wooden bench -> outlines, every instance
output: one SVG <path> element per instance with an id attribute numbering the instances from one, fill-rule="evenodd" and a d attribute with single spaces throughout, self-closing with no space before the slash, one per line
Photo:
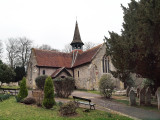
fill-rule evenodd
<path id="1" fill-rule="evenodd" d="M 84 98 L 75 96 L 73 96 L 74 101 L 77 105 L 82 104 L 91 106 L 90 107 L 91 110 L 93 108 L 95 111 L 95 104 L 91 103 L 91 100 L 89 99 Z M 86 103 L 86 101 L 87 101 L 87 102 Z"/>

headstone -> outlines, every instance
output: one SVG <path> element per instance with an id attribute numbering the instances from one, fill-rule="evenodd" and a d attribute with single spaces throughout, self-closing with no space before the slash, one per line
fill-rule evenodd
<path id="1" fill-rule="evenodd" d="M 157 91 L 155 92 L 155 99 L 157 99 Z M 158 90 L 158 89 L 157 89 Z"/>
<path id="2" fill-rule="evenodd" d="M 136 95 L 133 89 L 131 89 L 129 93 L 129 102 L 131 106 L 137 105 L 136 104 Z"/>
<path id="3" fill-rule="evenodd" d="M 32 90 L 32 95 L 36 100 L 37 105 L 38 104 L 42 104 L 43 99 L 44 95 L 43 91 L 39 91 L 35 90 L 33 92 Z"/>
<path id="4" fill-rule="evenodd" d="M 139 105 L 144 105 L 145 103 L 145 91 L 146 93 L 145 88 L 144 86 L 140 91 L 139 98 Z"/>
<path id="5" fill-rule="evenodd" d="M 151 89 L 148 87 L 147 87 L 145 95 L 145 105 L 151 105 Z"/>
<path id="6" fill-rule="evenodd" d="M 158 87 L 157 92 L 157 96 L 158 106 L 159 111 L 160 109 L 160 87 Z"/>
<path id="7" fill-rule="evenodd" d="M 139 99 L 140 88 L 137 88 L 137 96 Z"/>
<path id="8" fill-rule="evenodd" d="M 127 86 L 126 91 L 126 96 L 128 97 L 129 96 L 130 88 L 131 87 Z"/>

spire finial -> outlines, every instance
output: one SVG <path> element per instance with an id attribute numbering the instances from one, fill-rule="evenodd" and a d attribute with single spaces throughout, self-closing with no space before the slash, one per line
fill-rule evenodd
<path id="1" fill-rule="evenodd" d="M 77 15 L 76 17 L 76 25 L 77 23 Z"/>

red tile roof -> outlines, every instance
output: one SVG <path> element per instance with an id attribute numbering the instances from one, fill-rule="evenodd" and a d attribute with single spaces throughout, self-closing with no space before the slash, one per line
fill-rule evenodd
<path id="1" fill-rule="evenodd" d="M 37 66 L 53 67 L 62 67 L 71 68 L 72 56 L 72 54 L 70 53 L 65 53 L 53 51 L 46 50 L 34 49 L 32 50 L 34 51 L 36 58 L 37 62 Z"/>
<path id="2" fill-rule="evenodd" d="M 58 69 L 51 75 L 52 78 L 57 76 L 57 74 L 58 74 L 65 68 L 63 67 Z"/>
<path id="3" fill-rule="evenodd" d="M 74 67 L 87 63 L 91 62 L 92 59 L 102 45 L 101 43 L 100 45 L 99 45 L 88 50 L 83 52 L 82 54 L 78 54 L 77 59 L 76 57 L 76 61 L 73 66 Z"/>
<path id="4" fill-rule="evenodd" d="M 71 68 L 72 58 L 72 53 L 65 53 L 54 51 L 45 50 L 35 49 L 34 48 L 32 49 L 35 54 L 37 63 L 37 66 L 50 67 L 56 67 L 60 68 L 63 67 L 67 68 Z M 91 61 L 99 49 L 102 45 L 103 44 L 99 45 L 88 50 L 81 53 L 81 52 L 79 53 L 73 66 L 74 67 L 87 63 L 91 62 Z"/>

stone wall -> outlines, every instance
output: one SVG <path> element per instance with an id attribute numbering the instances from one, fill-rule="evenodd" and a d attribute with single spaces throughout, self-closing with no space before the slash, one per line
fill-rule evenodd
<path id="1" fill-rule="evenodd" d="M 36 58 L 34 54 L 34 53 L 33 49 L 32 51 L 29 62 L 27 72 L 27 87 L 35 89 L 36 87 L 35 79 L 40 75 L 43 75 L 43 70 L 45 70 L 45 75 L 50 76 L 57 70 L 55 69 L 59 69 L 57 68 L 52 68 L 42 67 L 38 67 L 36 66 L 37 64 Z M 71 69 L 67 69 L 69 73 L 73 76 L 73 73 Z"/>
<path id="2" fill-rule="evenodd" d="M 75 84 L 78 89 L 88 89 L 91 87 L 89 85 L 91 84 L 90 81 L 89 77 L 90 78 L 89 68 L 88 70 L 89 66 L 89 64 L 88 64 L 86 65 L 85 65 L 78 67 L 74 69 L 74 74 Z M 79 72 L 79 77 L 78 75 Z"/>
<path id="3" fill-rule="evenodd" d="M 35 88 L 36 87 L 35 83 L 35 79 L 38 75 L 38 68 L 35 66 L 37 65 L 36 58 L 34 54 L 34 51 L 33 48 L 30 56 L 30 58 L 27 69 L 27 78 L 26 76 L 27 80 L 27 87 L 31 88 Z"/>
<path id="4" fill-rule="evenodd" d="M 98 86 L 99 82 L 100 79 L 103 74 L 108 74 L 112 76 L 110 73 L 103 73 L 103 68 L 102 64 L 103 56 L 105 55 L 106 51 L 106 47 L 107 46 L 103 45 L 94 57 L 94 59 L 89 64 L 77 67 L 78 68 L 74 68 L 74 75 L 76 86 L 79 89 L 96 90 L 98 90 Z M 123 89 L 124 87 L 123 83 L 121 82 L 117 79 L 112 77 L 114 81 L 114 85 L 119 89 Z M 110 70 L 115 70 L 114 66 L 113 65 L 110 60 Z M 78 70 L 79 72 L 79 78 L 78 75 Z"/>

